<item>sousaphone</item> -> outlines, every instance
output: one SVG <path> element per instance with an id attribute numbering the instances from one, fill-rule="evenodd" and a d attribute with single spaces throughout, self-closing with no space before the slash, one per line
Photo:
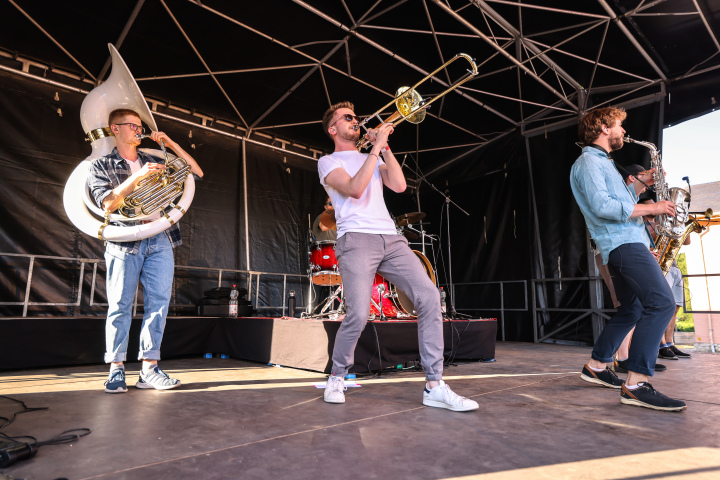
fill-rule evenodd
<path id="1" fill-rule="evenodd" d="M 66 183 L 63 198 L 64 208 L 70 220 L 81 231 L 91 236 L 104 240 L 120 242 L 141 240 L 161 232 L 180 220 L 191 204 L 195 190 L 194 177 L 188 172 L 183 181 L 179 181 L 177 191 L 169 196 L 166 202 L 161 205 L 153 207 L 153 211 L 129 217 L 121 213 L 106 214 L 96 203 L 89 190 L 87 183 L 91 162 L 95 159 L 110 154 L 117 143 L 108 125 L 108 114 L 116 109 L 130 109 L 136 112 L 139 116 L 153 131 L 157 131 L 157 126 L 143 95 L 121 56 L 112 44 L 108 44 L 112 59 L 112 71 L 107 80 L 89 93 L 83 101 L 80 114 L 82 126 L 92 147 L 92 153 L 77 166 Z M 156 149 L 138 149 L 155 157 L 165 157 L 167 166 L 178 161 L 185 164 L 183 160 Z M 150 217 L 157 209 L 163 214 L 160 218 L 147 223 L 137 223 Z M 113 225 L 108 222 L 132 222 L 132 225 Z M 174 206 L 170 212 L 162 213 L 168 205 Z M 164 188 L 160 181 L 159 189 Z"/>

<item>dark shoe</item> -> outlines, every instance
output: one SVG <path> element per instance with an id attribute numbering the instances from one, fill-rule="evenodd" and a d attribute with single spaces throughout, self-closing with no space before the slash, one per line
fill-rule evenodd
<path id="1" fill-rule="evenodd" d="M 613 370 L 617 373 L 628 373 L 627 366 L 627 359 L 623 360 L 614 360 L 613 365 Z"/>
<path id="2" fill-rule="evenodd" d="M 625 385 L 622 386 L 621 393 L 621 403 L 625 404 L 634 405 L 657 410 L 668 411 L 681 411 L 687 408 L 686 404 L 683 401 L 672 399 L 655 390 L 650 383 L 645 382 L 640 384 L 639 388 L 632 390 L 627 389 Z"/>
<path id="3" fill-rule="evenodd" d="M 678 360 L 678 358 L 670 347 L 664 347 L 659 349 L 658 358 L 668 360 Z"/>
<path id="4" fill-rule="evenodd" d="M 613 370 L 617 373 L 628 373 L 627 365 L 628 359 L 620 361 L 621 360 L 615 360 L 613 363 Z M 667 367 L 662 364 L 656 363 L 653 371 L 658 372 L 666 371 Z"/>
<path id="5" fill-rule="evenodd" d="M 118 368 L 111 371 L 107 380 L 105 383 L 105 392 L 113 394 L 118 393 L 127 393 L 127 387 L 125 379 L 125 372 L 123 368 Z"/>
<path id="6" fill-rule="evenodd" d="M 678 349 L 674 344 L 669 347 L 675 355 L 679 358 L 684 358 L 688 359 L 691 358 L 691 354 L 682 351 Z"/>
<path id="7" fill-rule="evenodd" d="M 588 382 L 598 384 L 609 388 L 613 388 L 617 389 L 621 388 L 625 381 L 618 378 L 616 374 L 611 369 L 607 368 L 601 372 L 596 372 L 590 369 L 587 364 L 583 368 L 580 378 Z"/>

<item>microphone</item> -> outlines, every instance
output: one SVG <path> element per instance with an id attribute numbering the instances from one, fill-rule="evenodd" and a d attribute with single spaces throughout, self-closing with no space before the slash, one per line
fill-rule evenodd
<path id="1" fill-rule="evenodd" d="M 403 161 L 401 165 L 401 168 L 403 168 L 406 162 L 406 161 L 408 154 L 405 154 Z"/>

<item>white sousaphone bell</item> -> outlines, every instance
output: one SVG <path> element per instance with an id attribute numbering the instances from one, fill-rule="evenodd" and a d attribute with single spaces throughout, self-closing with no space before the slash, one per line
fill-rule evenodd
<path id="1" fill-rule="evenodd" d="M 157 131 L 157 126 L 150 110 L 140 90 L 122 58 L 113 45 L 108 44 L 112 59 L 112 73 L 105 82 L 92 90 L 83 101 L 80 114 L 82 126 L 92 146 L 92 153 L 76 167 L 66 184 L 63 197 L 64 208 L 70 220 L 81 231 L 91 236 L 110 241 L 137 241 L 158 234 L 180 220 L 189 207 L 193 199 L 195 188 L 193 175 L 188 173 L 174 181 L 176 193 L 150 192 L 149 195 L 154 199 L 161 195 L 168 198 L 160 205 L 155 204 L 148 213 L 142 207 L 136 208 L 137 214 L 132 217 L 117 213 L 106 214 L 96 203 L 89 191 L 87 183 L 91 162 L 95 159 L 110 154 L 117 143 L 108 125 L 108 114 L 116 109 L 130 109 L 138 113 L 140 117 L 153 131 Z M 157 158 L 166 155 L 166 164 L 177 161 L 186 164 L 183 160 L 156 149 L 138 149 Z M 118 226 L 107 222 L 137 222 L 147 219 L 158 209 L 163 216 L 148 223 Z M 159 182 L 158 189 L 166 190 L 167 177 L 163 182 Z M 169 205 L 175 206 L 170 212 L 164 214 L 163 209 Z M 181 190 L 182 194 L 177 202 L 172 203 Z M 189 172 L 189 167 L 185 166 L 184 170 Z"/>

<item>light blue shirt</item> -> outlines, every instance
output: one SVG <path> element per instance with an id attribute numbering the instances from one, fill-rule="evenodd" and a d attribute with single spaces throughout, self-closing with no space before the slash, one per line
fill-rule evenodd
<path id="1" fill-rule="evenodd" d="M 607 265 L 610 252 L 622 244 L 641 243 L 649 247 L 653 244 L 641 217 L 630 218 L 638 199 L 633 188 L 626 185 L 614 163 L 605 152 L 591 146 L 586 146 L 572 167 L 570 177 L 571 189 L 585 219 L 589 231 L 601 254 L 603 263 Z"/>

